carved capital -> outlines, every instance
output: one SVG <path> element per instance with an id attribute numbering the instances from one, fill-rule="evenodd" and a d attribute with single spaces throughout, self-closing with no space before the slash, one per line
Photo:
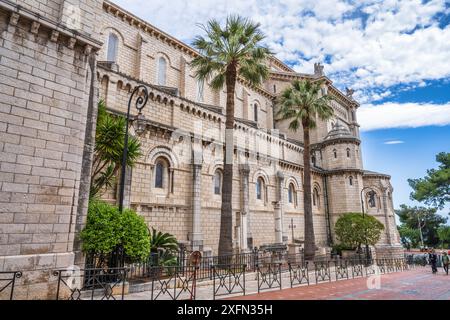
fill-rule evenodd
<path id="1" fill-rule="evenodd" d="M 17 25 L 20 17 L 20 15 L 16 13 L 12 13 L 10 17 L 10 22 L 9 20 L 10 25 L 15 26 Z"/>
<path id="2" fill-rule="evenodd" d="M 68 47 L 71 49 L 74 49 L 74 47 L 76 43 L 76 39 L 74 38 L 70 38 L 68 43 Z"/>
<path id="3" fill-rule="evenodd" d="M 38 34 L 39 29 L 40 27 L 40 23 L 36 22 L 32 22 L 31 27 L 30 33 L 31 32 L 33 34 Z"/>
<path id="4" fill-rule="evenodd" d="M 51 34 L 50 41 L 55 42 L 57 42 L 59 37 L 59 32 L 55 30 L 53 30 Z"/>
<path id="5" fill-rule="evenodd" d="M 84 53 L 85 55 L 89 55 L 92 51 L 92 46 L 90 45 L 86 45 L 84 49 Z"/>

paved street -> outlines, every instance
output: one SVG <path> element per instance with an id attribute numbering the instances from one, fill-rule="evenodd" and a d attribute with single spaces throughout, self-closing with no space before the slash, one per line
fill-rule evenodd
<path id="1" fill-rule="evenodd" d="M 432 274 L 430 268 L 419 268 L 410 271 L 394 273 L 382 275 L 379 289 L 368 289 L 367 278 L 360 278 L 335 282 L 323 283 L 315 285 L 265 292 L 258 295 L 248 295 L 244 297 L 237 297 L 229 299 L 231 300 L 313 300 L 317 299 L 326 300 L 450 300 L 450 276 L 446 276 L 440 268 L 437 275 Z"/>

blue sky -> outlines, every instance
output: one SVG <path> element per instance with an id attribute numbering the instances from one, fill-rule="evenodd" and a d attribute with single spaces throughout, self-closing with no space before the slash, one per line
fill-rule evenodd
<path id="1" fill-rule="evenodd" d="M 266 42 L 279 59 L 287 63 L 298 72 L 312 73 L 314 62 L 322 62 L 325 67 L 325 72 L 342 91 L 348 86 L 356 91 L 354 96 L 361 104 L 358 114 L 362 134 L 365 168 L 390 174 L 394 188 L 394 201 L 396 206 L 403 203 L 414 204 L 409 198 L 410 189 L 406 180 L 425 176 L 426 170 L 436 166 L 435 155 L 442 151 L 450 152 L 450 0 L 249 0 L 245 1 L 237 0 L 152 0 L 150 6 L 146 0 L 112 0 L 119 5 L 168 33 L 189 44 L 195 35 L 201 33 L 197 23 L 204 23 L 212 18 L 223 21 L 228 14 L 244 14 L 260 24 L 267 37 Z M 448 207 L 442 213 L 450 212 Z"/>

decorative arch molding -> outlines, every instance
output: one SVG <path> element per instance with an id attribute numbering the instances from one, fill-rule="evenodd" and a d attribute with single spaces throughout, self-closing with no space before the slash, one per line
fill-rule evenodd
<path id="1" fill-rule="evenodd" d="M 167 67 L 173 67 L 172 62 L 169 56 L 166 53 L 159 51 L 155 54 L 155 60 L 158 64 L 161 57 L 164 58 L 167 62 Z"/>
<path id="2" fill-rule="evenodd" d="M 123 44 L 126 45 L 125 38 L 121 32 L 122 31 L 120 31 L 114 27 L 108 26 L 107 26 L 103 28 L 101 32 L 101 35 L 106 36 L 108 37 L 111 32 L 115 34 L 119 37 L 119 41 Z"/>
<path id="3" fill-rule="evenodd" d="M 262 169 L 258 169 L 257 172 L 256 170 L 252 176 L 252 182 L 255 183 L 257 182 L 257 179 L 261 177 L 263 180 L 266 186 L 268 186 L 270 183 L 269 175 L 263 170 Z"/>
<path id="4" fill-rule="evenodd" d="M 175 155 L 169 147 L 163 146 L 158 146 L 151 149 L 146 158 L 147 159 L 147 163 L 152 164 L 154 164 L 156 160 L 160 157 L 162 157 L 166 158 L 170 165 L 170 168 L 178 168 L 179 164 L 177 157 Z"/>
<path id="5" fill-rule="evenodd" d="M 215 160 L 214 162 L 209 165 L 208 170 L 208 174 L 212 175 L 213 176 L 217 170 L 221 170 L 223 172 L 224 169 L 223 164 L 223 160 Z"/>
<path id="6" fill-rule="evenodd" d="M 322 189 L 319 183 L 315 182 L 314 181 L 312 185 L 313 189 L 317 189 L 320 194 L 322 190 Z"/>
<path id="7" fill-rule="evenodd" d="M 300 189 L 301 183 L 300 183 L 298 178 L 297 177 L 289 176 L 286 180 L 285 184 L 285 188 L 289 189 L 290 184 L 293 184 L 296 191 L 299 191 Z"/>

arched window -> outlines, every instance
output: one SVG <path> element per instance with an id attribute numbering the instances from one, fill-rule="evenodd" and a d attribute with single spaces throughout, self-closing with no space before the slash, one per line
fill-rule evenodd
<path id="1" fill-rule="evenodd" d="M 319 207 L 320 206 L 320 202 L 319 193 L 317 189 L 315 188 L 314 187 L 313 196 L 313 206 Z"/>
<path id="2" fill-rule="evenodd" d="M 275 94 L 277 91 L 277 89 L 276 85 L 273 85 L 273 88 Z"/>
<path id="3" fill-rule="evenodd" d="M 355 121 L 355 112 L 353 111 L 351 111 L 352 121 Z"/>
<path id="4" fill-rule="evenodd" d="M 313 154 L 312 159 L 313 166 L 316 166 L 316 158 Z"/>
<path id="5" fill-rule="evenodd" d="M 263 196 L 264 182 L 262 178 L 258 178 L 257 180 L 256 187 L 256 196 L 258 200 L 263 200 Z"/>
<path id="6" fill-rule="evenodd" d="M 257 122 L 258 122 L 258 106 L 255 102 L 254 107 L 254 121 Z"/>
<path id="7" fill-rule="evenodd" d="M 163 162 L 162 161 L 158 161 L 156 164 L 155 171 L 155 188 L 163 188 L 164 176 L 164 171 L 165 167 Z"/>
<path id="8" fill-rule="evenodd" d="M 350 158 L 350 148 L 347 148 L 346 152 L 347 150 L 347 158 Z"/>
<path id="9" fill-rule="evenodd" d="M 335 148 L 333 151 L 334 158 L 337 158 L 337 151 Z"/>
<path id="10" fill-rule="evenodd" d="M 353 178 L 351 175 L 349 178 L 349 182 L 350 186 L 353 186 Z"/>
<path id="11" fill-rule="evenodd" d="M 108 46 L 107 57 L 107 61 L 113 62 L 117 62 L 117 58 L 118 44 L 119 41 L 117 35 L 113 34 L 115 33 L 110 33 L 108 39 Z"/>
<path id="12" fill-rule="evenodd" d="M 158 61 L 158 85 L 164 86 L 166 85 L 166 81 L 167 63 L 166 59 L 162 57 L 160 57 Z"/>
<path id="13" fill-rule="evenodd" d="M 219 195 L 221 194 L 222 182 L 222 174 L 220 170 L 218 170 L 215 172 L 214 179 L 214 194 Z"/>
<path id="14" fill-rule="evenodd" d="M 203 102 L 204 100 L 204 81 L 202 80 L 197 80 L 197 102 Z"/>
<path id="15" fill-rule="evenodd" d="M 292 183 L 289 185 L 288 194 L 288 202 L 295 205 L 296 203 L 296 194 L 294 185 Z"/>

